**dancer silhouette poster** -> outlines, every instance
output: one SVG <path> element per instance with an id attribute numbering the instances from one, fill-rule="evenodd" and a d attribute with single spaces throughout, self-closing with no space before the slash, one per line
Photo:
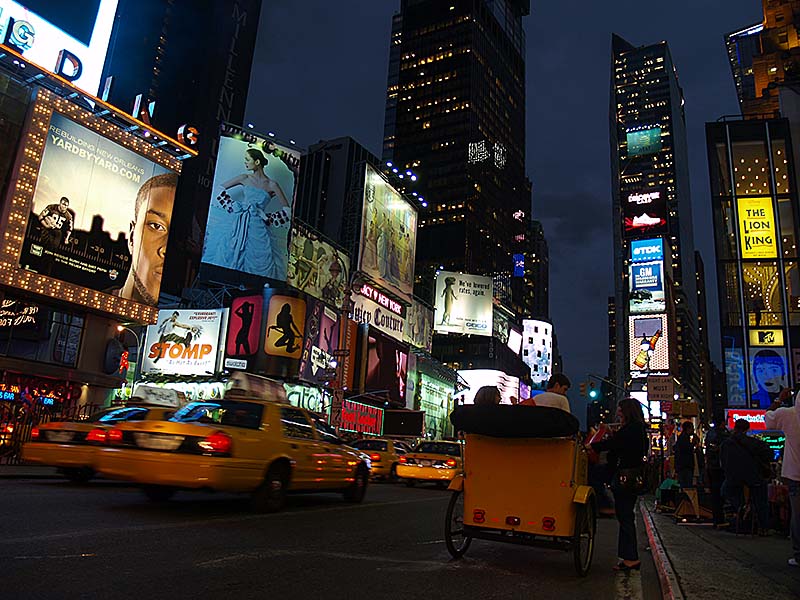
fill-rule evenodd
<path id="1" fill-rule="evenodd" d="M 264 341 L 264 351 L 267 355 L 284 358 L 300 359 L 302 355 L 305 325 L 306 309 L 306 301 L 298 297 L 279 295 L 274 295 L 269 299 L 267 323 L 267 328 Z"/>
<path id="2" fill-rule="evenodd" d="M 226 357 L 225 366 L 229 368 L 246 369 L 249 361 L 253 359 L 259 350 L 263 307 L 263 296 L 259 295 L 250 295 L 234 298 L 231 303 L 226 348 Z"/>

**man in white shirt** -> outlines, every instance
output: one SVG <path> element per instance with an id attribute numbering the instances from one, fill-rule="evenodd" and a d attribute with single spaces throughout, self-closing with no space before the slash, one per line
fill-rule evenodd
<path id="1" fill-rule="evenodd" d="M 528 404 L 538 406 L 548 406 L 558 408 L 571 414 L 569 402 L 565 394 L 570 387 L 571 383 L 567 376 L 560 373 L 555 373 L 549 380 L 545 392 L 525 400 L 520 404 L 524 405 Z"/>
<path id="2" fill-rule="evenodd" d="M 800 410 L 797 405 L 800 392 L 795 399 L 795 405 L 791 407 L 783 406 L 783 402 L 791 396 L 788 388 L 782 391 L 780 396 L 766 410 L 765 423 L 768 430 L 781 430 L 786 436 L 781 475 L 787 482 L 789 489 L 789 498 L 791 510 L 791 522 L 790 527 L 793 555 L 788 561 L 790 566 L 800 566 Z"/>

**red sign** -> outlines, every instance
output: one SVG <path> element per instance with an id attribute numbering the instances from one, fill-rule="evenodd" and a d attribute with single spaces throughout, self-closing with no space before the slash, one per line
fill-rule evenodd
<path id="1" fill-rule="evenodd" d="M 727 426 L 731 431 L 734 427 L 735 421 L 739 419 L 744 419 L 750 423 L 750 430 L 766 430 L 765 419 L 766 410 L 754 409 L 744 409 L 734 408 L 734 409 L 725 409 Z"/>
<path id="2" fill-rule="evenodd" d="M 383 430 L 383 409 L 345 399 L 342 403 L 341 414 L 340 429 L 347 431 L 376 435 L 381 435 Z"/>
<path id="3" fill-rule="evenodd" d="M 400 316 L 404 316 L 403 305 L 389 297 L 375 288 L 367 284 L 363 284 L 359 291 L 361 295 L 373 301 Z"/>
<path id="4" fill-rule="evenodd" d="M 660 406 L 662 414 L 672 414 L 673 406 L 673 402 L 671 401 L 661 401 Z"/>

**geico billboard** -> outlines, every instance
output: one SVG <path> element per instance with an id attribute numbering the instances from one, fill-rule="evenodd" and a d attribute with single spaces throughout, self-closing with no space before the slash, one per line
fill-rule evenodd
<path id="1" fill-rule="evenodd" d="M 669 344 L 667 324 L 667 316 L 663 314 L 650 315 L 629 316 L 629 371 L 636 376 L 656 375 L 663 372 L 668 375 L 669 365 Z"/>
<path id="2" fill-rule="evenodd" d="M 543 388 L 552 373 L 552 349 L 553 325 L 545 321 L 524 319 L 523 323 L 522 346 L 522 359 L 531 370 L 531 377 L 535 388 Z"/>
<path id="3" fill-rule="evenodd" d="M 485 386 L 495 386 L 499 389 L 501 396 L 501 404 L 512 404 L 512 397 L 519 398 L 519 378 L 507 374 L 499 370 L 481 369 L 474 369 L 470 370 L 459 370 L 458 374 L 460 378 L 467 382 L 469 389 L 462 391 L 455 396 L 456 400 L 456 404 L 474 404 L 474 400 L 475 396 L 480 389 Z"/>
<path id="4" fill-rule="evenodd" d="M 434 328 L 435 332 L 469 334 L 491 336 L 493 327 L 493 285 L 490 277 L 443 271 L 439 271 L 436 276 L 435 297 L 435 311 Z"/>
<path id="5" fill-rule="evenodd" d="M 157 324 L 148 326 L 142 362 L 142 373 L 155 373 L 175 375 L 210 375 L 216 373 L 220 334 L 223 329 L 225 309 L 205 310 L 178 310 L 166 309 L 160 310 Z"/>
<path id="6" fill-rule="evenodd" d="M 274 143 L 269 139 L 250 134 L 221 135 L 213 185 L 213 193 L 208 214 L 202 262 L 229 270 L 227 274 L 215 275 L 238 283 L 237 271 L 276 280 L 286 281 L 288 265 L 288 236 L 292 217 L 299 164 L 299 153 Z"/>
<path id="7" fill-rule="evenodd" d="M 0 0 L 0 41 L 18 51 L 26 58 L 44 68 L 63 77 L 90 94 L 97 95 L 114 21 L 118 0 L 95 0 L 88 2 L 33 0 L 25 0 L 24 5 L 10 0 Z"/>

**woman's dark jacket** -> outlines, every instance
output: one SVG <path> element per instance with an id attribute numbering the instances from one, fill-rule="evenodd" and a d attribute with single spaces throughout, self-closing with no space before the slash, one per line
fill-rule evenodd
<path id="1" fill-rule="evenodd" d="M 597 442 L 592 444 L 593 449 L 598 452 L 609 451 L 609 463 L 613 465 L 613 460 L 616 459 L 618 469 L 633 468 L 641 466 L 648 449 L 647 437 L 644 423 L 638 422 L 632 422 L 622 426 L 614 435 L 607 440 Z"/>

